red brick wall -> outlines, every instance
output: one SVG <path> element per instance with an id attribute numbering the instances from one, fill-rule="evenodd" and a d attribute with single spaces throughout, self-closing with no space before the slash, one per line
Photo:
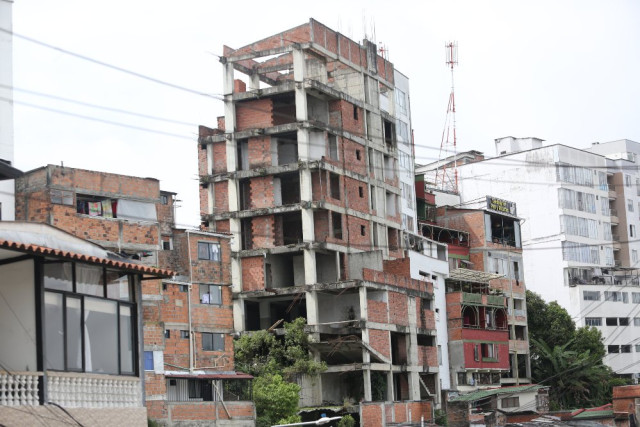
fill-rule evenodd
<path id="1" fill-rule="evenodd" d="M 242 285 L 243 291 L 263 290 L 265 286 L 264 267 L 264 259 L 261 255 L 256 257 L 250 257 L 242 258 Z"/>
<path id="2" fill-rule="evenodd" d="M 361 403 L 361 426 L 368 427 L 383 427 L 383 404 L 377 403 Z"/>
<path id="3" fill-rule="evenodd" d="M 263 128 L 272 126 L 273 100 L 268 98 L 261 99 L 236 103 L 236 131 L 241 131 L 251 129 Z"/>
<path id="4" fill-rule="evenodd" d="M 402 277 L 409 278 L 411 277 L 410 270 L 410 259 L 408 257 L 395 260 L 383 260 L 383 271 L 392 274 Z"/>
<path id="5" fill-rule="evenodd" d="M 370 250 L 371 246 L 369 221 L 361 219 L 357 217 L 349 215 L 343 215 L 347 222 L 348 226 L 348 240 L 350 245 L 362 250 Z M 362 227 L 364 227 L 364 235 L 362 235 Z M 343 230 L 343 237 L 346 237 L 346 235 Z M 343 228 L 344 226 L 344 220 L 343 222 Z"/>
<path id="6" fill-rule="evenodd" d="M 326 241 L 327 237 L 330 236 L 329 229 L 329 211 L 323 210 L 318 210 L 314 212 L 314 224 L 315 240 L 322 242 L 322 241 Z"/>
<path id="7" fill-rule="evenodd" d="M 274 216 L 272 215 L 255 217 L 251 220 L 252 229 L 253 247 L 256 248 L 260 248 L 275 247 L 275 229 Z"/>
<path id="8" fill-rule="evenodd" d="M 393 324 L 405 326 L 408 326 L 408 314 L 407 310 L 408 304 L 408 298 L 405 294 L 394 292 L 389 292 L 388 295 L 389 301 L 389 305 L 390 323 Z"/>
<path id="9" fill-rule="evenodd" d="M 377 351 L 383 355 L 390 358 L 391 354 L 390 349 L 390 341 L 389 332 L 384 330 L 369 329 L 369 344 Z"/>
<path id="10" fill-rule="evenodd" d="M 165 420 L 168 416 L 168 404 L 164 401 L 151 401 L 147 400 L 145 403 L 147 410 L 147 414 L 148 418 L 155 420 Z"/>
<path id="11" fill-rule="evenodd" d="M 226 149 L 226 142 L 222 141 L 223 142 L 217 142 L 212 144 L 213 160 L 213 173 L 222 173 L 228 170 L 227 166 Z"/>
<path id="12" fill-rule="evenodd" d="M 348 200 L 348 207 L 357 211 L 365 213 L 370 213 L 369 204 L 369 194 L 368 183 L 347 177 L 345 177 L 344 182 L 346 197 L 347 202 Z M 362 198 L 360 195 L 360 188 L 362 191 Z"/>
<path id="13" fill-rule="evenodd" d="M 229 209 L 228 184 L 228 181 L 221 181 L 214 184 L 214 192 L 215 200 L 214 204 L 216 212 L 227 212 Z M 203 208 L 208 209 L 208 204 Z"/>
<path id="14" fill-rule="evenodd" d="M 437 347 L 433 346 L 418 346 L 418 365 L 423 366 L 438 367 L 437 352 Z"/>
<path id="15" fill-rule="evenodd" d="M 249 208 L 252 209 L 274 207 L 274 199 L 273 176 L 261 177 L 250 179 L 250 195 Z"/>
<path id="16" fill-rule="evenodd" d="M 367 303 L 368 311 L 367 309 L 368 321 L 382 323 L 389 323 L 388 312 L 388 304 L 382 301 L 372 300 L 368 300 Z"/>

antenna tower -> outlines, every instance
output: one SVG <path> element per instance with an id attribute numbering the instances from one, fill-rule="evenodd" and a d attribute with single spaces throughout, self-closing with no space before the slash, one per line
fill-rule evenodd
<path id="1" fill-rule="evenodd" d="M 454 81 L 454 69 L 458 62 L 458 49 L 457 42 L 450 42 L 445 44 L 446 54 L 446 65 L 450 68 L 451 74 L 451 89 L 443 132 L 441 142 L 438 166 L 436 170 L 436 188 L 449 192 L 458 193 L 458 184 L 457 161 L 456 157 L 457 151 L 456 128 L 456 120 L 455 116 L 456 110 L 455 104 Z M 452 160 L 447 160 L 450 156 Z"/>

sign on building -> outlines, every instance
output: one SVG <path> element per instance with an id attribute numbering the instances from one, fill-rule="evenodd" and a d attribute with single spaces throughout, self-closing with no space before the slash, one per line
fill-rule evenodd
<path id="1" fill-rule="evenodd" d="M 500 213 L 506 214 L 514 216 L 517 216 L 516 206 L 515 202 L 508 201 L 491 196 L 487 196 L 487 209 Z"/>

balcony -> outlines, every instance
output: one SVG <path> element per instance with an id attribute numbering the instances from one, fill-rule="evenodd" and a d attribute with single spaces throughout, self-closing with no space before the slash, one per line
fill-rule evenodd
<path id="1" fill-rule="evenodd" d="M 488 295 L 476 293 L 472 293 L 462 292 L 462 302 L 464 303 L 482 305 L 487 305 L 503 307 L 505 306 L 505 297 L 501 295 Z"/>
<path id="2" fill-rule="evenodd" d="M 619 224 L 619 220 L 617 210 L 615 209 L 610 209 L 610 222 L 613 224 Z"/>
<path id="3" fill-rule="evenodd" d="M 0 373 L 0 406 L 18 406 L 25 405 L 34 406 L 39 404 L 39 378 L 43 374 L 40 372 L 19 372 L 11 374 L 5 373 Z"/>

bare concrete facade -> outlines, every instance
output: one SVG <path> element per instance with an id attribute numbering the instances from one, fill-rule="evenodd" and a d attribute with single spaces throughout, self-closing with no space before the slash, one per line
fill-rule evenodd
<path id="1" fill-rule="evenodd" d="M 211 231 L 231 233 L 231 266 L 235 331 L 248 331 L 276 327 L 279 321 L 305 317 L 314 341 L 313 356 L 327 362 L 329 369 L 303 389 L 302 404 L 312 406 L 348 401 L 399 400 L 419 400 L 437 395 L 439 386 L 432 282 L 411 279 L 402 223 L 394 102 L 380 107 L 381 96 L 394 100 L 394 65 L 377 54 L 375 43 L 365 41 L 362 45 L 312 20 L 302 25 L 235 50 L 227 47 L 221 60 L 224 71 L 225 116 L 219 120 L 218 129 L 200 128 L 199 155 L 202 224 Z"/>

